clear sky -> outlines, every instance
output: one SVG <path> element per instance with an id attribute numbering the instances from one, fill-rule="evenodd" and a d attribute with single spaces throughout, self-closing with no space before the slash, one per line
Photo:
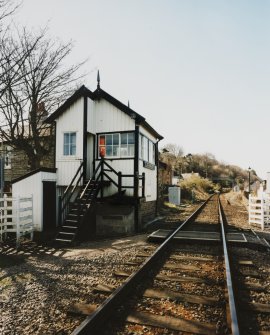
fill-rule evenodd
<path id="1" fill-rule="evenodd" d="M 130 106 L 145 118 L 164 138 L 160 146 L 170 143 L 181 145 L 186 153 L 202 153 L 209 152 L 225 163 L 238 165 L 246 170 L 249 166 L 255 169 L 260 177 L 266 179 L 266 172 L 270 170 L 270 112 L 270 1 L 232 0 L 220 1 L 210 0 L 53 0 L 24 0 L 23 4 L 15 17 L 16 21 L 31 28 L 48 25 L 51 37 L 58 37 L 65 41 L 72 39 L 75 45 L 71 61 L 77 62 L 88 57 L 87 69 L 89 73 L 84 82 L 91 90 L 96 88 L 96 69 L 100 70 L 102 88 L 124 103 L 130 102 Z"/>

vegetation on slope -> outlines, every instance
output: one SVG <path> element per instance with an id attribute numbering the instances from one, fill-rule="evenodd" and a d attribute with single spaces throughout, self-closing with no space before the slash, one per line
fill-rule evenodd
<path id="1" fill-rule="evenodd" d="M 191 198 L 194 193 L 200 198 L 204 194 L 213 192 L 222 188 L 229 188 L 238 185 L 239 189 L 243 190 L 248 187 L 249 174 L 248 170 L 245 170 L 235 165 L 230 165 L 223 162 L 219 162 L 215 157 L 215 156 L 209 153 L 201 154 L 190 154 L 184 155 L 184 150 L 179 146 L 175 144 L 167 144 L 162 150 L 160 154 L 160 159 L 171 167 L 175 176 L 183 177 L 185 173 L 190 173 L 199 174 L 199 176 L 195 175 L 188 179 L 181 179 L 179 183 L 181 187 L 182 196 L 186 198 Z M 251 184 L 256 181 L 261 181 L 254 170 L 250 170 L 250 180 Z"/>

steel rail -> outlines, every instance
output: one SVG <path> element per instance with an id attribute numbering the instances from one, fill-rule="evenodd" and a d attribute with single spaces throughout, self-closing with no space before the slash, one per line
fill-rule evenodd
<path id="1" fill-rule="evenodd" d="M 206 204 L 213 196 L 212 194 L 198 209 L 194 212 L 173 232 L 169 235 L 166 239 L 155 251 L 153 255 L 149 256 L 136 272 L 130 275 L 130 277 L 107 298 L 91 315 L 87 316 L 85 320 L 70 334 L 73 335 L 96 335 L 97 333 L 98 327 L 104 325 L 104 323 L 109 316 L 112 316 L 112 313 L 116 311 L 118 304 L 126 297 L 128 292 L 141 280 L 146 273 L 149 275 L 149 272 L 152 268 L 153 264 L 167 248 L 170 242 L 179 231 L 199 213 Z"/>
<path id="2" fill-rule="evenodd" d="M 220 218 L 221 230 L 223 249 L 225 264 L 226 279 L 228 292 L 229 306 L 230 308 L 231 326 L 232 335 L 240 335 L 240 332 L 238 320 L 236 304 L 235 300 L 233 283 L 231 273 L 229 256 L 228 252 L 227 243 L 224 224 L 224 218 L 225 218 L 220 201 L 218 198 L 219 218 Z"/>

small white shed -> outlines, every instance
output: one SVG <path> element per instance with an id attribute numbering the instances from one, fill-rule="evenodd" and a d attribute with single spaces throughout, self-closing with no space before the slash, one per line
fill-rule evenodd
<path id="1" fill-rule="evenodd" d="M 55 228 L 56 222 L 56 169 L 45 168 L 41 168 L 30 172 L 30 173 L 12 181 L 12 195 L 14 198 L 19 197 L 28 197 L 33 196 L 33 215 L 34 231 L 40 231 L 49 230 Z"/>

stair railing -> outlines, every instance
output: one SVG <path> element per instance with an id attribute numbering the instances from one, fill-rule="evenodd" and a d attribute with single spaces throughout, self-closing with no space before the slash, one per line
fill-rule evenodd
<path id="1" fill-rule="evenodd" d="M 102 157 L 93 173 L 93 177 L 89 180 L 81 194 L 78 200 L 78 212 L 77 210 L 78 219 L 77 217 L 78 222 L 83 222 L 83 220 L 90 207 L 88 204 L 90 198 L 92 197 L 93 201 L 95 200 L 100 190 L 101 192 L 101 199 L 103 196 L 103 189 L 104 177 L 113 184 L 117 187 L 119 194 L 124 189 L 130 188 L 134 188 L 134 196 L 135 194 L 135 186 L 123 185 L 122 178 L 134 178 L 134 174 L 122 174 L 122 172 L 118 172 L 105 161 Z M 142 175 L 136 175 L 138 188 L 141 180 L 141 186 L 142 190 L 141 197 L 145 197 L 145 173 L 142 173 Z M 112 172 L 117 178 L 117 182 L 110 176 L 109 176 L 107 172 Z"/>
<path id="2" fill-rule="evenodd" d="M 69 204 L 72 197 L 73 196 L 76 189 L 80 182 L 82 181 L 84 173 L 84 167 L 85 163 L 83 162 L 82 162 L 76 172 L 73 178 L 70 183 L 65 190 L 62 196 L 59 196 L 58 201 L 58 226 L 61 226 L 69 210 Z"/>

